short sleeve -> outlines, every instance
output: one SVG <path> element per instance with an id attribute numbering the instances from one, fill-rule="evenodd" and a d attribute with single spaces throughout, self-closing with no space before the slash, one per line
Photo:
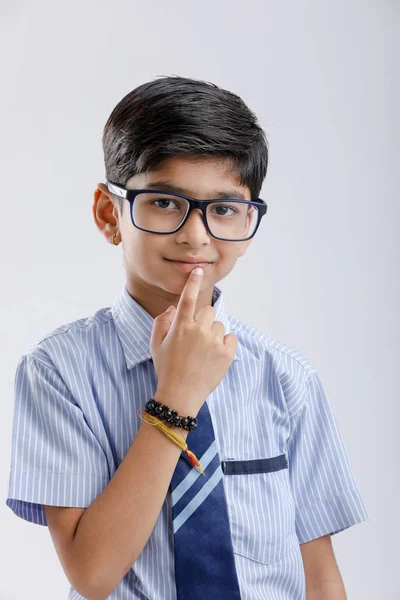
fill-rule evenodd
<path id="1" fill-rule="evenodd" d="M 51 362 L 46 363 L 28 354 L 19 359 L 14 382 L 15 398 L 11 448 L 11 464 L 6 505 L 12 509 L 16 515 L 30 522 L 47 526 L 47 522 L 43 508 L 43 504 L 73 507 L 88 507 L 109 481 L 109 471 L 105 453 L 87 423 L 83 413 L 72 397 L 65 383 Z"/>
<path id="2" fill-rule="evenodd" d="M 305 399 L 301 407 L 292 418 L 292 427 L 288 446 L 289 474 L 296 505 L 296 533 L 300 544 L 328 534 L 334 535 L 355 524 L 367 520 L 369 516 L 357 485 L 335 417 L 320 377 L 316 371 L 307 376 Z"/>

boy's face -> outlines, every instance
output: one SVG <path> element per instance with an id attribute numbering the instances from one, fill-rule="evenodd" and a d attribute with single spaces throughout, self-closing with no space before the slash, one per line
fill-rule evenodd
<path id="1" fill-rule="evenodd" d="M 112 200 L 106 184 L 99 183 L 94 194 L 93 212 L 96 224 L 111 244 L 113 232 L 117 231 L 115 243 L 122 241 L 128 291 L 154 318 L 166 310 L 172 304 L 177 305 L 189 274 L 168 259 L 179 260 L 183 257 L 205 257 L 210 263 L 205 266 L 196 312 L 205 305 L 211 304 L 214 285 L 230 273 L 239 257 L 244 254 L 251 241 L 233 242 L 218 240 L 209 235 L 204 224 L 201 212 L 197 209 L 191 212 L 183 227 L 177 232 L 166 235 L 160 235 L 140 230 L 132 224 L 129 209 L 129 202 L 125 201 L 122 217 Z M 242 193 L 246 200 L 250 200 L 250 190 L 246 187 L 240 186 L 235 175 L 228 172 L 229 164 L 217 159 L 209 158 L 194 161 L 187 157 L 171 157 L 166 159 L 150 172 L 137 175 L 129 179 L 126 185 L 126 189 L 157 189 L 153 182 L 162 180 L 185 190 L 184 194 L 197 199 L 214 199 L 217 191 L 236 190 Z"/>

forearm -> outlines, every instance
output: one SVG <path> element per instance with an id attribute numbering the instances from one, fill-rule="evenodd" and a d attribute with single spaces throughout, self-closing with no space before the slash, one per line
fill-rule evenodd
<path id="1" fill-rule="evenodd" d="M 143 421 L 129 450 L 109 483 L 84 513 L 79 523 L 73 540 L 75 561 L 79 567 L 80 593 L 85 592 L 90 600 L 102 600 L 109 596 L 121 581 L 141 553 L 149 538 L 159 515 L 174 471 L 182 451 L 180 447 L 167 437 L 163 431 Z M 179 429 L 180 435 L 186 439 L 188 432 Z"/>
<path id="2" fill-rule="evenodd" d="M 332 539 L 330 534 L 326 534 L 322 536 L 300 545 L 304 568 L 306 584 L 306 600 L 346 600 L 346 594 L 343 582 L 335 557 L 332 544 Z"/>
<path id="3" fill-rule="evenodd" d="M 346 592 L 342 578 L 338 569 L 334 569 L 324 574 L 320 574 L 313 580 L 307 581 L 306 590 L 306 600 L 347 600 Z"/>

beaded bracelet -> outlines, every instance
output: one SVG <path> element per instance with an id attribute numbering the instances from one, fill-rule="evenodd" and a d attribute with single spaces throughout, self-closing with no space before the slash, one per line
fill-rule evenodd
<path id="1" fill-rule="evenodd" d="M 157 401 L 153 398 L 152 398 L 146 402 L 146 410 L 149 414 L 169 423 L 179 428 L 182 428 L 188 431 L 191 431 L 197 428 L 198 422 L 196 418 L 191 416 L 185 417 L 179 416 L 177 410 L 171 410 L 170 407 Z"/>

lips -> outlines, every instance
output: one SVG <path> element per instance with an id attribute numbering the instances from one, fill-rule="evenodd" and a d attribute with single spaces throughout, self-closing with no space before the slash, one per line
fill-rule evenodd
<path id="1" fill-rule="evenodd" d="M 177 268 L 186 273 L 190 273 L 194 268 L 198 266 L 204 269 L 208 267 L 210 263 L 211 262 L 195 263 L 190 263 L 183 261 L 174 261 L 167 259 L 166 260 L 168 261 Z"/>
<path id="2" fill-rule="evenodd" d="M 167 258 L 165 259 L 171 262 L 181 262 L 187 264 L 195 264 L 195 265 L 207 263 L 207 264 L 211 262 L 206 259 L 207 258 L 201 257 L 197 257 L 199 258 L 189 258 L 173 259 L 169 259 Z"/>

